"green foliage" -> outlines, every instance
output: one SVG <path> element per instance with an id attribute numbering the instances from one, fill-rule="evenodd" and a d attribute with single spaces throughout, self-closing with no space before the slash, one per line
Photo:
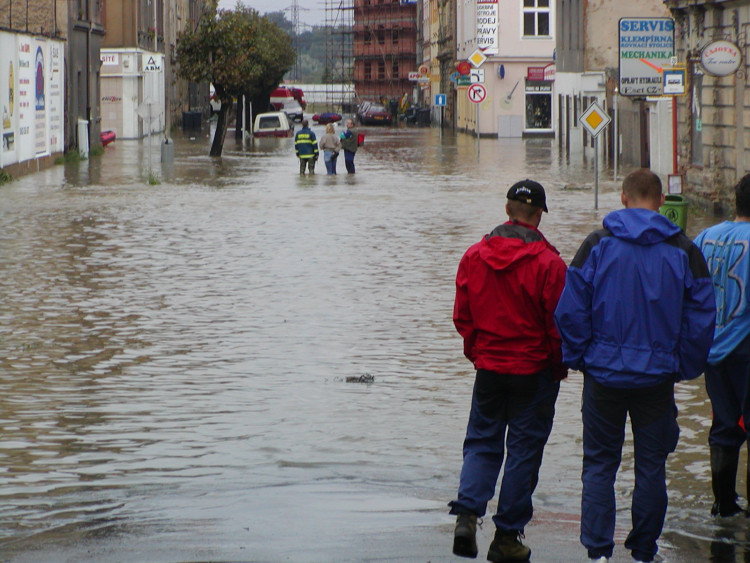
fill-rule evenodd
<path id="1" fill-rule="evenodd" d="M 97 145 L 90 149 L 89 155 L 93 157 L 97 157 L 103 155 L 105 151 L 104 147 Z"/>
<path id="2" fill-rule="evenodd" d="M 54 160 L 54 164 L 58 165 L 63 164 L 70 163 L 74 163 L 86 160 L 86 157 L 81 154 L 78 150 L 66 152 L 63 156 L 59 156 Z"/>
<path id="3" fill-rule="evenodd" d="M 162 183 L 161 182 L 153 173 L 149 173 L 148 180 L 147 180 L 149 185 L 159 185 Z"/>
<path id="4" fill-rule="evenodd" d="M 13 179 L 12 175 L 2 169 L 0 169 L 0 185 L 7 183 L 12 181 Z"/>
<path id="5" fill-rule="evenodd" d="M 260 16 L 257 11 L 238 3 L 234 10 L 218 10 L 216 0 L 211 0 L 195 29 L 187 29 L 179 34 L 177 48 L 178 73 L 181 77 L 194 82 L 213 82 L 218 98 L 228 102 L 243 95 L 253 97 L 270 93 L 281 81 L 285 73 L 295 64 L 295 54 L 289 36 L 267 17 Z"/>

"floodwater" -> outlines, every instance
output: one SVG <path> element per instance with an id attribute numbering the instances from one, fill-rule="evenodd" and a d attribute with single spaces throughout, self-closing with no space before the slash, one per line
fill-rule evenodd
<path id="1" fill-rule="evenodd" d="M 568 263 L 585 235 L 621 203 L 609 170 L 602 171 L 598 210 L 594 210 L 593 163 L 561 159 L 553 140 L 482 140 L 428 129 L 370 129 L 356 160 L 357 175 L 325 176 L 322 160 L 314 177 L 299 177 L 290 140 L 259 140 L 238 147 L 229 136 L 222 159 L 208 158 L 209 139 L 176 138 L 174 164 L 160 164 L 158 139 L 149 164 L 148 142 L 118 141 L 90 161 L 47 169 L 0 188 L 0 561 L 451 561 L 452 521 L 445 504 L 455 495 L 474 375 L 451 321 L 455 270 L 464 250 L 503 220 L 506 188 L 527 176 L 546 185 L 550 210 L 540 226 Z M 677 387 L 682 441 L 669 463 L 670 507 L 660 549 L 670 561 L 746 561 L 747 525 L 743 517 L 718 523 L 708 516 L 711 500 L 707 445 L 710 411 L 701 379 Z M 526 533 L 538 561 L 572 561 L 586 558 L 577 538 L 580 495 L 580 374 L 574 372 L 563 384 L 535 500 L 536 514 Z M 617 490 L 619 510 L 616 561 L 627 559 L 621 545 L 628 530 L 633 458 L 627 446 Z M 688 231 L 693 235 L 712 219 L 691 216 Z M 489 521 L 482 531 L 483 550 L 491 534 Z M 147 183 L 149 165 L 161 184 Z M 372 375 L 371 384 L 346 381 Z"/>

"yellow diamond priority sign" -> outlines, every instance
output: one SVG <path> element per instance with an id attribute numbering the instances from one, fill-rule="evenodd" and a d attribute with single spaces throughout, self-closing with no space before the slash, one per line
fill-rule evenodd
<path id="1" fill-rule="evenodd" d="M 475 68 L 479 68 L 488 58 L 480 49 L 476 49 L 469 57 L 468 60 L 472 63 Z"/>
<path id="2" fill-rule="evenodd" d="M 594 101 L 581 116 L 579 120 L 581 124 L 593 137 L 597 137 L 602 130 L 604 130 L 611 120 L 610 116 Z"/>

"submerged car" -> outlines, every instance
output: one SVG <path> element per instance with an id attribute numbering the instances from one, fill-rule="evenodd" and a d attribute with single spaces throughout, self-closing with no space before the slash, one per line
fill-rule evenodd
<path id="1" fill-rule="evenodd" d="M 303 109 L 297 101 L 293 99 L 284 102 L 279 109 L 285 113 L 286 113 L 290 120 L 293 121 L 301 122 L 303 118 Z"/>
<path id="2" fill-rule="evenodd" d="M 391 123 L 392 116 L 386 107 L 378 103 L 365 103 L 360 106 L 358 114 L 358 119 L 361 124 L 366 125 L 386 125 Z"/>
<path id="3" fill-rule="evenodd" d="M 342 120 L 342 116 L 339 114 L 331 112 L 322 112 L 324 113 L 317 114 L 317 113 L 312 116 L 313 121 L 317 122 L 319 124 L 323 125 L 331 123 L 335 123 Z"/>
<path id="4" fill-rule="evenodd" d="M 268 112 L 257 114 L 255 118 L 253 133 L 255 137 L 289 137 L 293 136 L 293 126 L 286 113 L 281 110 L 276 112 Z"/>

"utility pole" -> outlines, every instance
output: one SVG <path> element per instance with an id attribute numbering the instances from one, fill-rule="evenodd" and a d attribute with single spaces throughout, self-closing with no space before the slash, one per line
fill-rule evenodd
<path id="1" fill-rule="evenodd" d="M 293 46 L 296 54 L 294 70 L 292 80 L 299 80 L 300 76 L 299 45 L 299 37 L 301 30 L 302 24 L 300 24 L 299 16 L 300 10 L 309 11 L 305 8 L 300 8 L 299 5 L 298 0 L 293 0 L 292 5 L 284 10 L 291 12 L 291 20 L 293 28 Z"/>

